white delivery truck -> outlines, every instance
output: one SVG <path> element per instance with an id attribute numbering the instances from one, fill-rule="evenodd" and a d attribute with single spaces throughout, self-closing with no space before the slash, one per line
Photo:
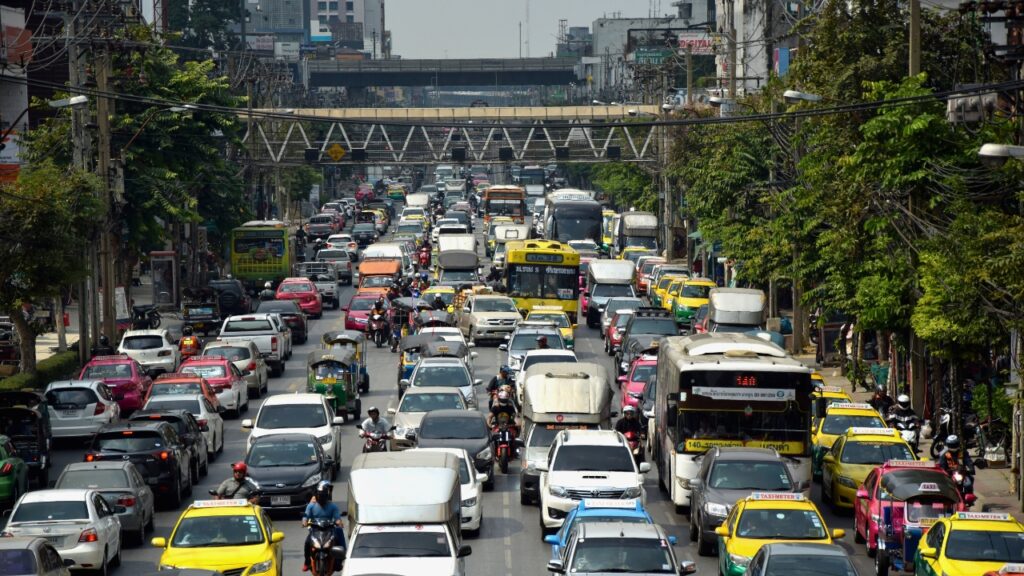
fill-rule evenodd
<path id="1" fill-rule="evenodd" d="M 347 554 L 342 576 L 377 574 L 418 576 L 424 574 L 445 574 L 465 576 L 465 559 L 473 550 L 461 542 L 461 491 L 458 455 L 441 452 L 402 451 L 360 454 L 354 459 L 348 481 Z"/>
<path id="2" fill-rule="evenodd" d="M 600 317 L 609 299 L 615 297 L 636 297 L 634 286 L 635 266 L 630 260 L 614 260 L 600 259 L 591 261 L 588 266 L 583 297 L 585 302 L 584 313 L 586 317 L 586 323 L 589 328 L 596 328 L 600 326 Z"/>
<path id="3" fill-rule="evenodd" d="M 615 238 L 614 252 L 613 257 L 617 257 L 627 247 L 641 247 L 658 251 L 658 239 L 660 232 L 658 218 L 655 214 L 648 212 L 630 211 L 622 213 L 618 223 L 619 228 Z"/>
<path id="4" fill-rule="evenodd" d="M 524 380 L 518 387 L 522 391 L 523 425 L 522 437 L 525 441 L 522 456 L 524 467 L 521 474 L 520 497 L 523 504 L 539 501 L 539 472 L 535 466 L 547 460 L 549 449 L 558 431 L 570 429 L 612 429 L 611 418 L 616 415 L 610 410 L 613 394 L 606 370 L 600 363 L 539 363 L 528 368 Z"/>
<path id="5" fill-rule="evenodd" d="M 763 329 L 765 321 L 766 306 L 767 300 L 764 292 L 758 289 L 736 288 L 716 288 L 709 290 L 708 323 L 708 332 L 744 332 Z"/>

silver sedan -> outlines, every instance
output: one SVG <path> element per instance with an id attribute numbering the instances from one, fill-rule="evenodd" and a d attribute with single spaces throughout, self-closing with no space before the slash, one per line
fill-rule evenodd
<path id="1" fill-rule="evenodd" d="M 128 461 L 99 461 L 67 464 L 54 485 L 56 489 L 92 489 L 97 491 L 109 505 L 111 509 L 120 510 L 121 506 L 125 510 L 117 512 L 122 532 L 128 542 L 138 545 L 144 541 L 146 530 L 152 530 L 155 513 L 155 501 L 154 494 L 133 464 Z"/>

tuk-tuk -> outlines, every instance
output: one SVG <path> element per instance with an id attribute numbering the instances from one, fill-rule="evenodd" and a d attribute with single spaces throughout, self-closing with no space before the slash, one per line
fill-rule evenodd
<path id="1" fill-rule="evenodd" d="M 864 523 L 864 530 L 868 538 L 869 553 L 875 553 L 875 574 L 884 575 L 892 568 L 900 572 L 913 569 L 916 552 L 921 538 L 936 519 L 966 510 L 974 500 L 973 494 L 966 500 L 960 493 L 951 477 L 933 462 L 891 460 L 876 469 L 877 478 L 871 494 L 864 485 L 857 490 L 857 507 L 861 506 L 860 501 L 867 500 L 871 510 Z"/>
<path id="2" fill-rule="evenodd" d="M 351 348 L 355 353 L 351 364 L 353 371 L 358 373 L 358 393 L 368 393 L 370 385 L 370 378 L 365 364 L 366 354 L 366 342 L 365 335 L 361 332 L 350 330 L 343 330 L 339 331 L 330 331 L 323 334 L 321 341 L 321 349 L 326 350 L 341 348 Z"/>
<path id="3" fill-rule="evenodd" d="M 852 403 L 853 401 L 849 395 L 841 388 L 836 386 L 820 386 L 811 393 L 811 401 L 812 429 L 816 429 L 820 420 L 826 415 L 827 410 L 830 405 L 838 403 Z"/>
<path id="4" fill-rule="evenodd" d="M 213 289 L 205 288 L 198 290 L 186 289 L 182 292 L 185 298 L 182 307 L 182 326 L 191 326 L 194 332 L 201 332 L 205 335 L 218 331 L 222 321 L 217 295 Z"/>
<path id="5" fill-rule="evenodd" d="M 416 322 L 419 312 L 423 310 L 432 310 L 431 306 L 424 300 L 419 298 L 407 297 L 393 299 L 392 303 L 392 321 L 401 325 L 400 337 L 405 338 L 414 332 L 416 328 Z"/>
<path id="6" fill-rule="evenodd" d="M 467 358 L 470 352 L 468 347 L 464 344 L 460 342 L 453 342 L 441 340 L 428 343 L 421 348 L 420 355 L 425 358 L 432 357 L 449 357 L 463 359 Z"/>
<path id="7" fill-rule="evenodd" d="M 0 393 L 0 433 L 9 437 L 21 457 L 29 467 L 30 473 L 35 479 L 39 488 L 46 489 L 49 479 L 49 471 L 51 467 L 50 452 L 52 441 L 49 413 L 44 396 L 33 391 L 10 391 Z"/>
<path id="8" fill-rule="evenodd" d="M 454 318 L 450 313 L 441 311 L 425 310 L 420 312 L 416 319 L 416 325 L 417 331 L 427 327 L 450 327 L 454 326 Z"/>
<path id="9" fill-rule="evenodd" d="M 344 345 L 325 350 L 314 350 L 307 356 L 307 391 L 325 395 L 326 399 L 333 405 L 336 414 L 344 418 L 358 421 L 361 414 L 361 403 L 358 387 L 355 382 L 360 375 L 359 366 L 355 360 L 356 356 L 355 347 Z"/>
<path id="10" fill-rule="evenodd" d="M 423 347 L 432 342 L 444 341 L 440 336 L 432 335 L 412 335 L 401 338 L 400 346 L 400 352 L 398 366 L 398 381 L 410 378 L 413 370 L 420 357 L 420 353 Z"/>

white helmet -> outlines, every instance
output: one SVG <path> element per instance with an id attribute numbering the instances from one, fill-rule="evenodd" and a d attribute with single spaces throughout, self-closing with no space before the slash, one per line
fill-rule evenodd
<path id="1" fill-rule="evenodd" d="M 905 409 L 910 408 L 910 401 L 911 403 L 910 397 L 906 394 L 900 394 L 897 399 L 897 403 L 900 407 Z"/>
<path id="2" fill-rule="evenodd" d="M 628 405 L 623 408 L 623 415 L 625 415 L 631 413 L 636 413 L 637 410 L 635 406 L 629 405 Z"/>

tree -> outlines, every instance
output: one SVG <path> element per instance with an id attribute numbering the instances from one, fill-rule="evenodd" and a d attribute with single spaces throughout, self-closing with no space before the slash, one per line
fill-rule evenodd
<path id="1" fill-rule="evenodd" d="M 0 188 L 0 308 L 13 319 L 21 342 L 22 372 L 36 373 L 35 339 L 38 334 L 22 313 L 22 306 L 50 297 L 59 296 L 61 288 L 79 282 L 87 274 L 86 261 L 80 248 L 90 242 L 103 217 L 98 200 L 99 182 L 95 176 L 73 169 L 63 169 L 50 160 L 25 166 L 15 183 Z"/>

